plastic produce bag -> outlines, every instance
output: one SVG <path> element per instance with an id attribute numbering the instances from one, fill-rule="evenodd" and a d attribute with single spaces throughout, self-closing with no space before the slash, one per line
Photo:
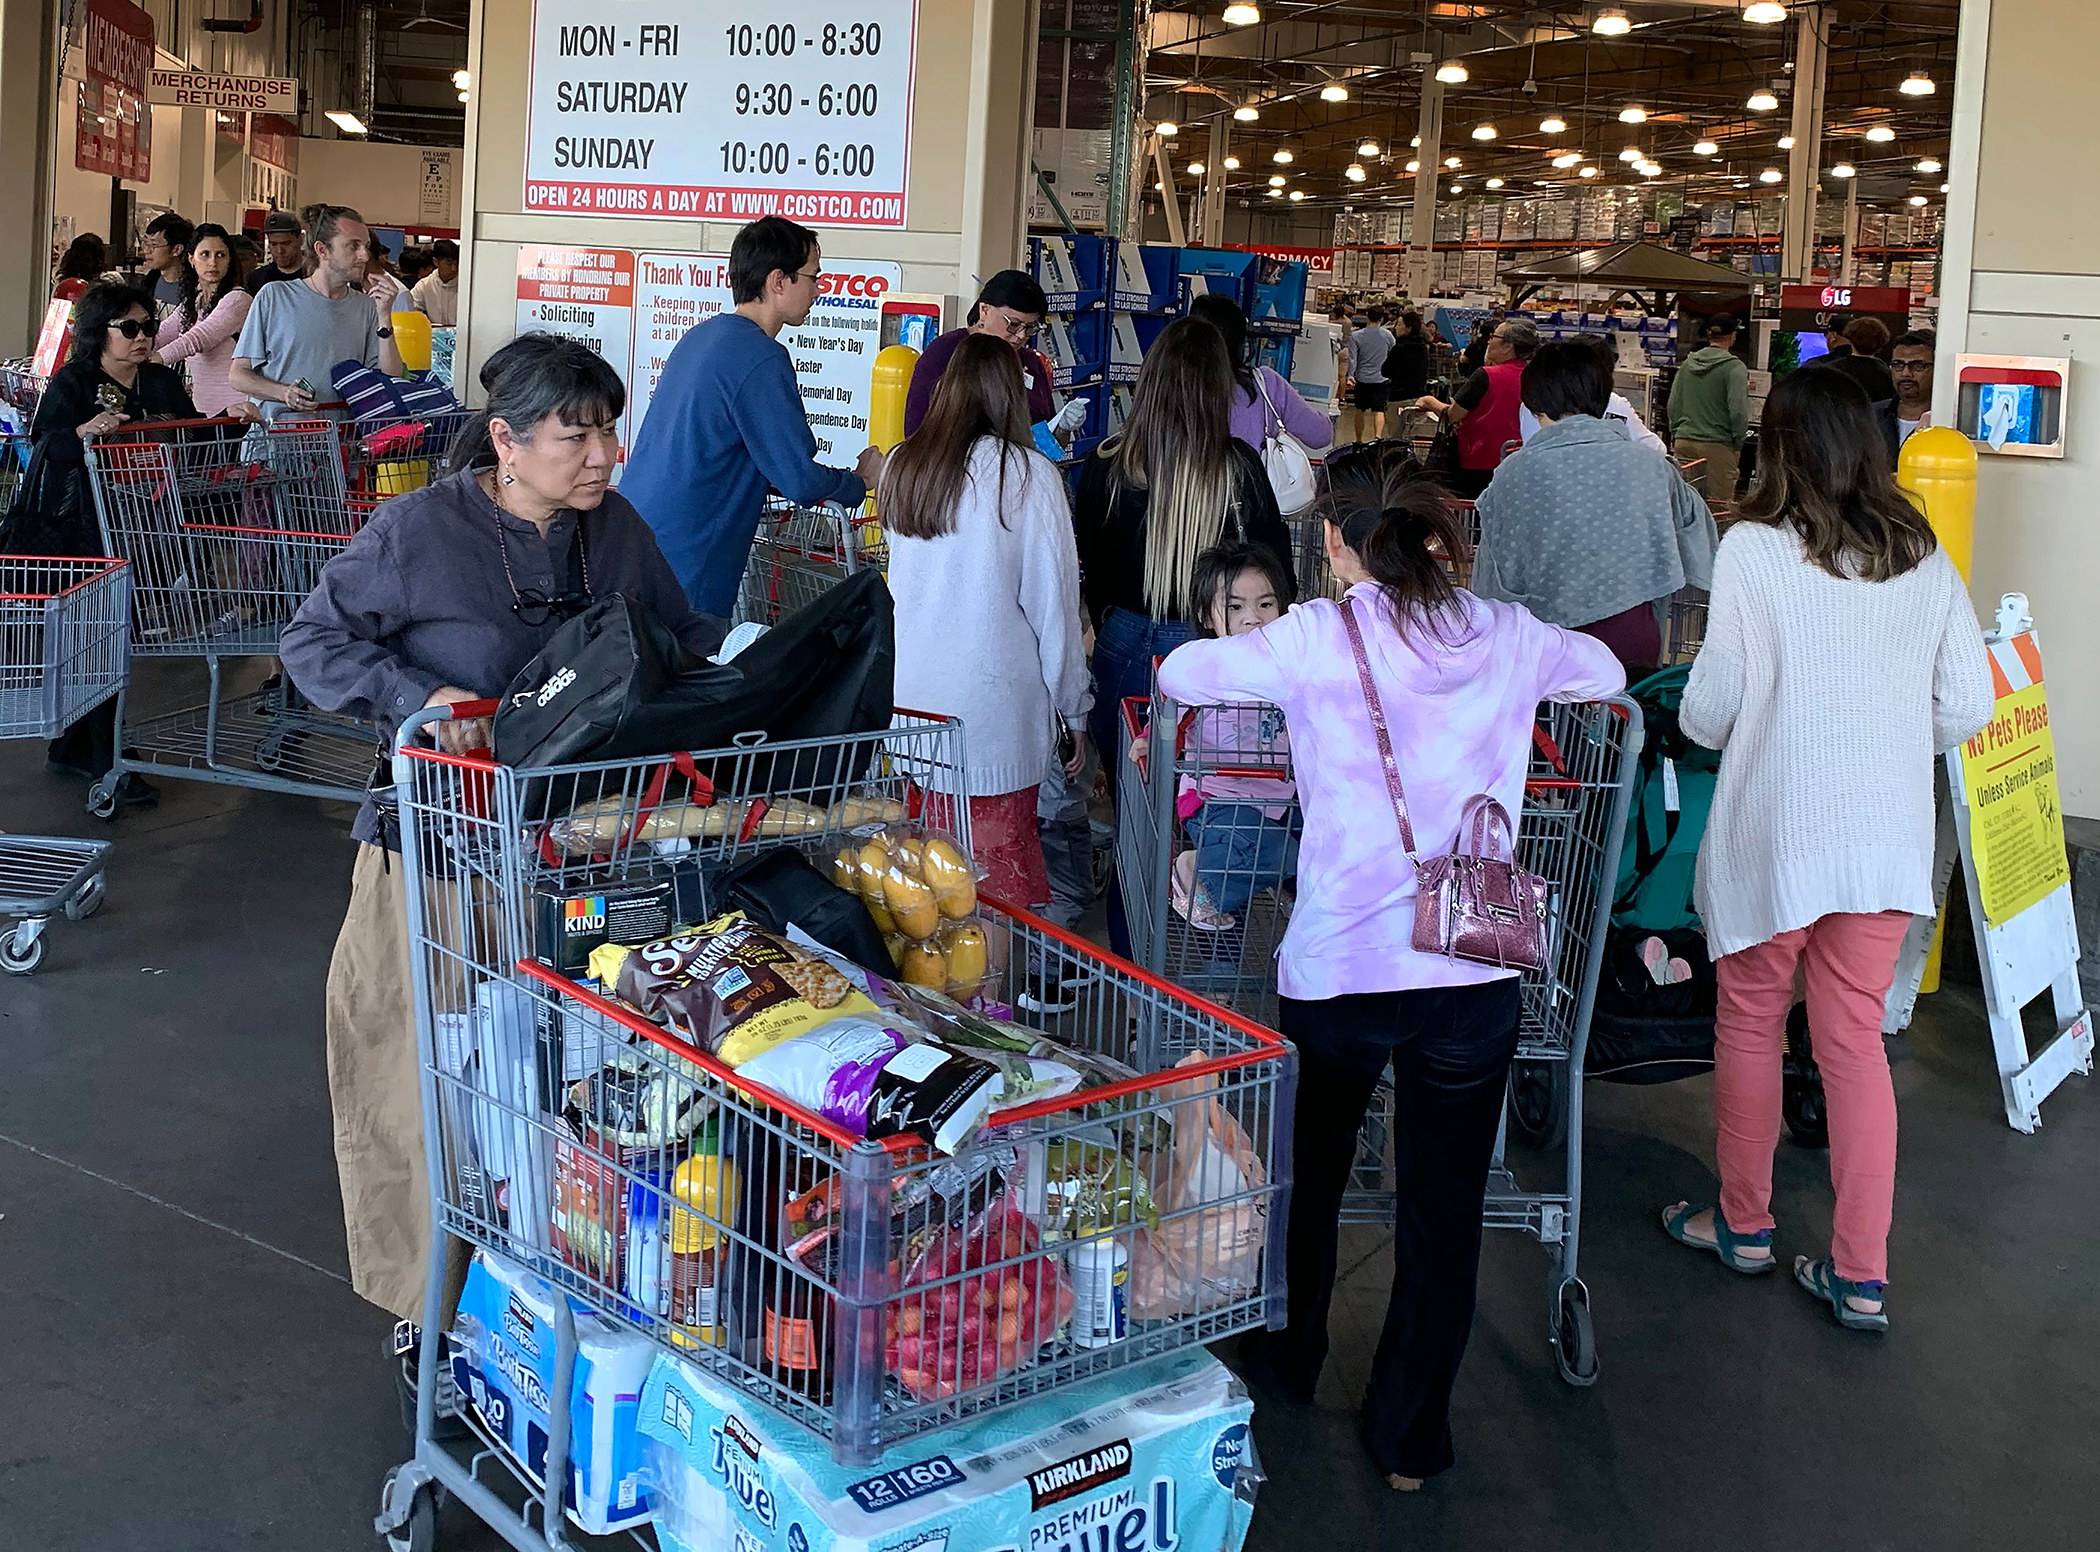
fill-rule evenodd
<path id="1" fill-rule="evenodd" d="M 1058 1257 L 1045 1252 L 1035 1223 L 1004 1199 L 963 1226 L 937 1236 L 906 1266 L 901 1285 L 906 1294 L 891 1303 L 886 1324 L 885 1362 L 907 1393 L 921 1401 L 945 1398 L 988 1383 L 1030 1361 L 1070 1318 L 1074 1298 Z M 985 1266 L 1019 1258 L 1017 1265 Z"/>
<path id="2" fill-rule="evenodd" d="M 1151 1195 L 1161 1221 L 1137 1234 L 1133 1248 L 1129 1292 L 1131 1314 L 1139 1320 L 1160 1320 L 1205 1311 L 1248 1297 L 1256 1289 L 1266 1228 L 1266 1200 L 1253 1196 L 1267 1186 L 1266 1168 L 1244 1130 L 1217 1099 L 1217 1076 L 1208 1074 L 1162 1089 L 1161 1098 L 1171 1102 L 1171 1143 L 1151 1155 Z M 1188 1066 L 1208 1059 L 1195 1052 L 1176 1065 Z"/>

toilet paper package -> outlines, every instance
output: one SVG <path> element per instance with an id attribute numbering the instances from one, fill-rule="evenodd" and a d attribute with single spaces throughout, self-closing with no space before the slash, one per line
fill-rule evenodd
<path id="1" fill-rule="evenodd" d="M 836 1466 L 828 1446 L 725 1384 L 667 1354 L 659 1355 L 640 1400 L 645 1479 L 657 1511 L 657 1535 L 664 1552 L 1240 1552 L 1260 1477 L 1249 1434 L 1251 1406 L 1240 1383 L 1207 1352 L 1197 1349 L 1152 1360 L 895 1447 L 873 1467 Z"/>

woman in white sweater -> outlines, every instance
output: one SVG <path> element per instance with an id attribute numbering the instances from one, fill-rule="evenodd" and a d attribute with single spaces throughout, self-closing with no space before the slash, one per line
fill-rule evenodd
<path id="1" fill-rule="evenodd" d="M 896 608 L 896 704 L 963 719 L 971 840 L 989 892 L 1025 908 L 1048 905 L 1051 895 L 1036 820 L 1037 792 L 1055 747 L 1062 746 L 1066 771 L 1076 777 L 1085 760 L 1085 725 L 1093 698 L 1082 645 L 1078 558 L 1065 490 L 1054 466 L 1033 448 L 1024 381 L 1016 352 L 999 337 L 970 336 L 954 352 L 923 423 L 888 457 L 879 492 L 879 512 L 890 543 L 888 577 Z"/>
<path id="2" fill-rule="evenodd" d="M 1896 1153 L 1896 1101 L 1880 1032 L 1883 1003 L 1911 916 L 1932 914 L 1933 758 L 1980 729 L 1993 712 L 1992 686 L 1982 639 L 1963 580 L 1885 468 L 1885 446 L 1863 393 L 1839 373 L 1797 372 L 1773 390 L 1762 419 L 1758 481 L 1717 552 L 1706 637 L 1683 696 L 1680 724 L 1692 739 L 1725 752 L 1698 863 L 1695 898 L 1718 974 L 1714 1085 L 1721 1198 L 1712 1208 L 1679 1203 L 1663 1213 L 1666 1231 L 1744 1274 L 1773 1269 L 1772 1158 L 1780 1128 L 1782 1043 L 1798 969 L 1827 1098 L 1835 1217 L 1829 1258 L 1795 1257 L 1794 1277 L 1847 1327 L 1885 1332 L 1886 1242 L 1892 1214 Z"/>

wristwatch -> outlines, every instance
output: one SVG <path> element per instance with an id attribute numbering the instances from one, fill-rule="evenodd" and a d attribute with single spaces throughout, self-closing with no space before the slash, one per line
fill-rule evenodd
<path id="1" fill-rule="evenodd" d="M 390 326 L 383 326 L 376 330 L 377 337 L 381 339 L 388 339 L 392 337 L 394 332 Z"/>

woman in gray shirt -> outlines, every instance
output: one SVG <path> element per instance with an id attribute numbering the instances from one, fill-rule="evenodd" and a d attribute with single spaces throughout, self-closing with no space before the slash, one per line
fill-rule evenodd
<path id="1" fill-rule="evenodd" d="M 401 721 L 420 708 L 498 696 L 557 628 L 596 597 L 623 594 L 646 605 L 695 653 L 712 653 L 722 641 L 723 624 L 695 613 L 639 513 L 610 487 L 625 391 L 613 368 L 578 342 L 535 334 L 506 345 L 481 372 L 489 407 L 464 436 L 448 477 L 388 502 L 334 561 L 280 638 L 281 657 L 295 685 L 319 707 L 371 719 L 388 742 Z M 404 877 L 369 802 L 358 816 L 350 903 L 331 963 L 326 1000 L 331 1101 L 353 1284 L 359 1294 L 409 1320 L 420 1317 L 430 1234 Z M 489 743 L 487 722 L 442 724 L 446 746 L 465 749 Z"/>

